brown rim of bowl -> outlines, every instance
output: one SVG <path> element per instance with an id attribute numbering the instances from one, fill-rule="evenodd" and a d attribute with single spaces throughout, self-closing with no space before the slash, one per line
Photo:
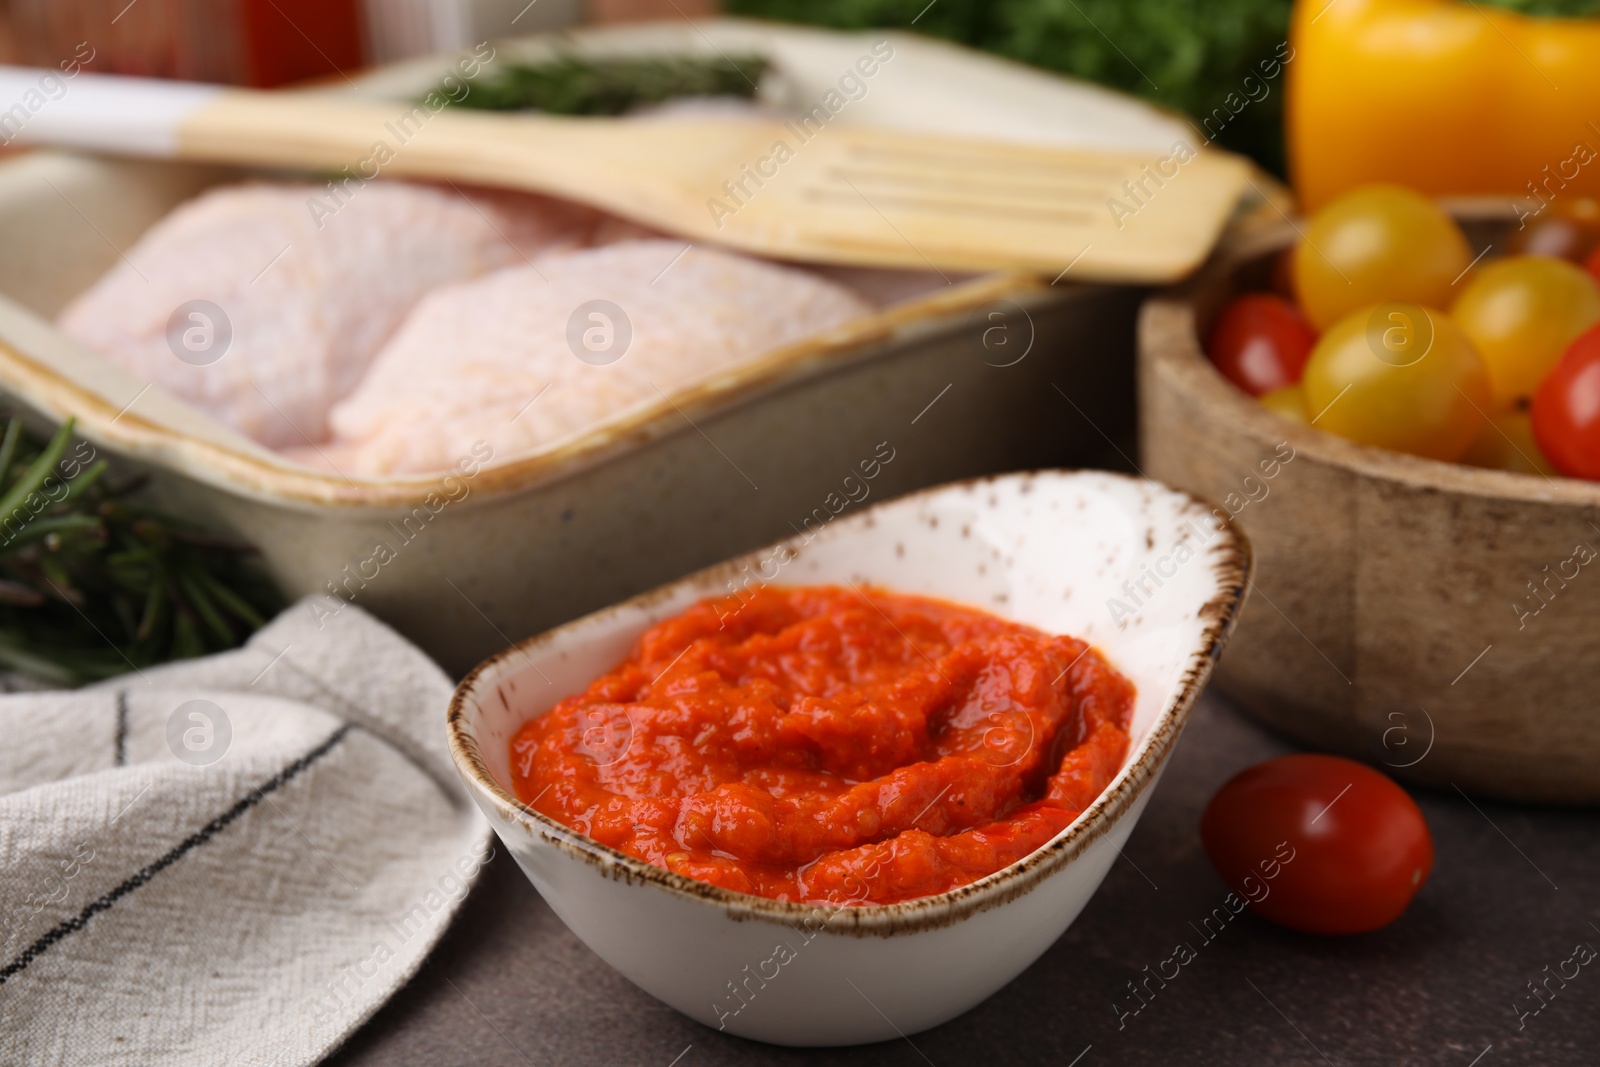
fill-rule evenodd
<path id="1" fill-rule="evenodd" d="M 1425 458 L 1358 443 L 1275 414 L 1226 380 L 1204 354 L 1196 311 L 1203 298 L 1215 292 L 1232 295 L 1229 283 L 1240 269 L 1289 246 L 1298 232 L 1293 222 L 1286 221 L 1226 237 L 1210 261 L 1190 280 L 1149 297 L 1139 312 L 1137 344 L 1141 377 L 1156 365 L 1179 376 L 1184 393 L 1202 406 L 1222 409 L 1242 433 L 1263 442 L 1288 441 L 1299 455 L 1373 479 L 1416 489 L 1436 490 L 1488 498 L 1600 508 L 1600 483 L 1560 477 L 1542 477 Z M 1506 201 L 1466 198 L 1442 201 L 1456 219 L 1467 222 L 1515 221 L 1515 211 Z"/>
<path id="2" fill-rule="evenodd" d="M 466 733 L 464 722 L 468 702 L 479 700 L 478 685 L 515 655 L 532 662 L 529 652 L 600 616 L 664 598 L 679 587 L 728 573 L 780 544 L 804 550 L 789 538 L 702 570 L 524 640 L 484 660 L 461 681 L 451 699 L 447 719 L 448 744 L 458 770 L 474 790 L 492 802 L 503 817 L 615 879 L 648 884 L 674 894 L 721 906 L 731 920 L 758 919 L 861 936 L 895 936 L 949 925 L 1026 894 L 1081 853 L 1121 819 L 1162 769 L 1231 631 L 1247 591 L 1254 565 L 1252 548 L 1242 531 L 1224 518 L 1218 529 L 1224 536 L 1208 556 L 1219 590 L 1197 613 L 1204 622 L 1201 644 L 1192 653 L 1177 689 L 1130 760 L 1094 802 L 1057 837 L 1024 858 L 984 878 L 948 892 L 889 905 L 831 906 L 790 903 L 733 891 L 675 874 L 603 845 L 529 808 L 499 786 L 484 763 L 475 739 Z M 1152 480 L 1110 471 L 1049 469 L 981 477 L 949 483 L 874 506 L 848 520 L 850 525 L 870 522 L 874 509 L 959 487 L 976 487 L 1002 480 L 1026 480 L 1042 475 L 1094 474 L 1152 485 L 1186 500 L 1188 508 L 1220 517 L 1225 513 L 1197 497 Z"/>

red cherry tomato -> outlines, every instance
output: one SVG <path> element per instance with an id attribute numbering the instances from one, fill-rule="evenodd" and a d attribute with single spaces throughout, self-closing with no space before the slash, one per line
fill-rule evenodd
<path id="1" fill-rule="evenodd" d="M 1281 296 L 1263 293 L 1248 293 L 1236 298 L 1223 309 L 1212 330 L 1207 348 L 1208 354 L 1223 375 L 1251 396 L 1259 396 L 1297 383 L 1317 337 L 1297 309 Z"/>
<path id="2" fill-rule="evenodd" d="M 1591 276 L 1595 277 L 1597 281 L 1600 281 L 1600 247 L 1596 247 L 1584 262 L 1585 268 Z"/>
<path id="3" fill-rule="evenodd" d="M 1534 438 L 1547 459 L 1561 473 L 1571 477 L 1600 480 L 1600 325 L 1576 338 L 1534 392 L 1530 414 Z"/>
<path id="4" fill-rule="evenodd" d="M 1213 797 L 1201 820 L 1201 838 L 1211 861 L 1227 883 L 1263 917 L 1277 924 L 1309 933 L 1338 934 L 1372 931 L 1388 924 L 1402 913 L 1431 871 L 1434 850 L 1425 819 L 1409 795 L 1386 776 L 1362 764 L 1333 756 L 1300 754 L 1264 762 L 1235 776 Z"/>

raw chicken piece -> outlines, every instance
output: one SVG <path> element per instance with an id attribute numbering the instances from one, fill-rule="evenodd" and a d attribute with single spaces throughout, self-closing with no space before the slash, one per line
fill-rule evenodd
<path id="1" fill-rule="evenodd" d="M 538 197 L 489 193 L 467 195 L 450 189 L 379 180 L 344 193 L 342 203 L 319 185 L 254 184 L 216 189 L 180 206 L 149 230 L 119 263 L 63 312 L 58 323 L 69 336 L 266 445 L 279 448 L 324 440 L 331 406 L 354 388 L 374 356 L 419 298 L 441 284 L 468 278 L 551 250 L 584 243 L 601 217 L 587 208 Z M 203 299 L 222 309 L 233 335 L 222 358 L 204 365 L 204 349 L 180 360 L 168 339 L 169 321 L 181 304 Z M 194 323 L 180 316 L 177 336 Z"/>
<path id="2" fill-rule="evenodd" d="M 542 257 L 529 266 L 507 268 L 480 279 L 443 288 L 424 299 L 378 356 L 354 393 L 335 407 L 331 419 L 335 436 L 324 457 L 346 473 L 377 474 L 447 470 L 484 440 L 498 459 L 548 446 L 693 381 L 870 313 L 871 307 L 853 293 L 808 273 L 673 240 L 638 240 Z M 625 312 L 632 339 L 623 347 L 624 328 L 616 316 L 588 306 L 595 300 L 610 301 Z"/>

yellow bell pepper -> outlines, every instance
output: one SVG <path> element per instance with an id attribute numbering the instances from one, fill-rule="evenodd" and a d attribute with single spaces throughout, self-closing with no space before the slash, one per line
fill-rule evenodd
<path id="1" fill-rule="evenodd" d="M 1291 178 L 1304 210 L 1311 211 L 1356 185 L 1378 181 L 1398 182 L 1431 195 L 1502 195 L 1535 199 L 1520 211 L 1527 217 L 1562 199 L 1600 195 L 1600 20 L 1533 17 L 1459 0 L 1299 0 L 1291 23 L 1292 63 L 1288 64 L 1287 129 Z"/>

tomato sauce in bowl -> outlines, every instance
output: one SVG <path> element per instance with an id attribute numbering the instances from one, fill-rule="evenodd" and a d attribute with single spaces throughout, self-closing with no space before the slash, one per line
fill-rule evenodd
<path id="1" fill-rule="evenodd" d="M 1120 769 L 1128 747 L 1135 687 L 1086 644 L 955 604 L 873 588 L 761 588 L 744 599 L 708 599 L 644 632 L 624 663 L 521 727 L 509 743 L 513 781 L 519 801 L 605 845 L 675 873 L 737 891 L 792 902 L 839 905 L 892 903 L 937 894 L 997 872 L 1048 843 L 1098 797 Z"/>

